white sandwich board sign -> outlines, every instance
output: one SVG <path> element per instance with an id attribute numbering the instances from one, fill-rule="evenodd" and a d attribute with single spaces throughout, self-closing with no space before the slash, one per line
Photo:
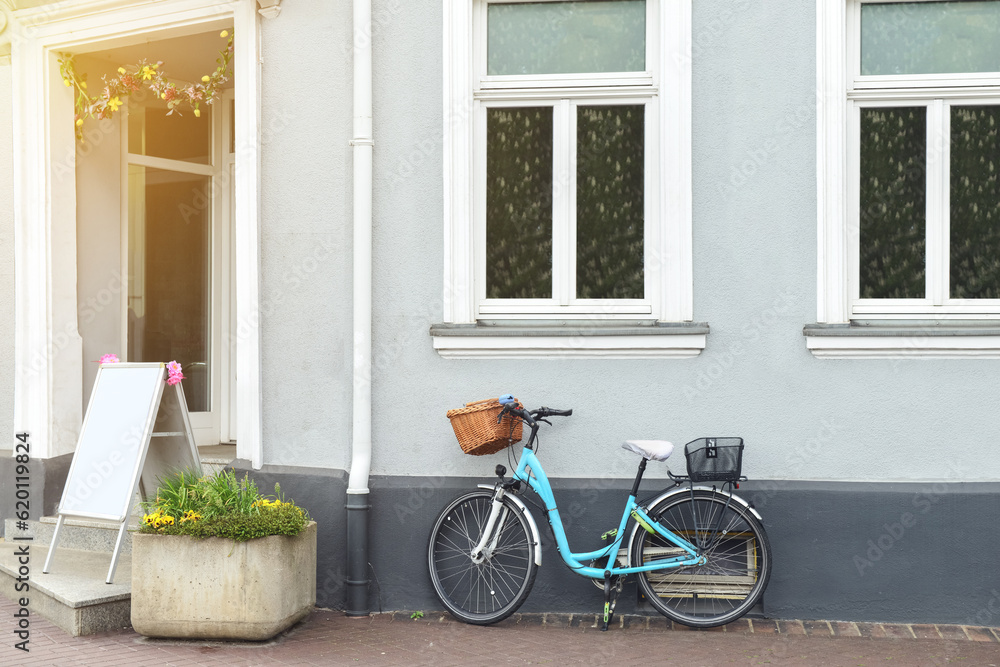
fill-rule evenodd
<path id="1" fill-rule="evenodd" d="M 156 491 L 158 478 L 179 470 L 189 470 L 201 476 L 200 464 L 181 383 L 166 385 L 167 372 L 164 363 L 105 363 L 99 369 L 58 509 L 58 520 L 42 573 L 48 573 L 64 521 L 67 517 L 119 522 L 119 532 L 106 582 L 112 582 L 132 506 L 137 493 L 145 500 Z"/>

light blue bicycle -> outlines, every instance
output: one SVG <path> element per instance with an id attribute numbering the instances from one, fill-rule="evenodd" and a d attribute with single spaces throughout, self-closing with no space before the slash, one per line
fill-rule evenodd
<path id="1" fill-rule="evenodd" d="M 500 399 L 505 406 L 498 420 L 509 414 L 532 429 L 511 478 L 502 464 L 495 469 L 500 481 L 456 498 L 441 512 L 432 529 L 428 551 L 430 575 L 437 594 L 448 610 L 461 621 L 485 626 L 508 618 L 527 598 L 542 560 L 538 527 L 521 498 L 526 486 L 540 496 L 560 554 L 566 565 L 604 588 L 603 630 L 607 628 L 625 576 L 636 573 L 641 593 L 663 616 L 692 627 L 716 627 L 740 618 L 758 602 L 769 580 L 772 553 L 759 514 L 745 501 L 731 492 L 741 479 L 742 442 L 740 438 L 701 438 L 685 445 L 688 476 L 670 475 L 674 484 L 642 502 L 635 499 L 648 460 L 665 461 L 674 448 L 666 441 L 628 441 L 622 446 L 642 457 L 618 527 L 601 536 L 609 544 L 589 552 L 572 552 L 569 546 L 553 492 L 535 451 L 539 423 L 553 416 L 570 416 L 573 411 L 541 408 L 527 412 L 509 395 Z M 721 487 L 694 485 L 706 481 L 721 482 Z"/>

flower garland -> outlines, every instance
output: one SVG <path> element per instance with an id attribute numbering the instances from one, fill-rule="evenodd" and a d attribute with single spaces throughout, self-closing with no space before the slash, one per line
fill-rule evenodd
<path id="1" fill-rule="evenodd" d="M 165 364 L 168 372 L 167 384 L 172 386 L 177 384 L 186 378 L 182 373 L 182 365 L 175 361 L 172 361 Z M 116 354 L 110 353 L 102 356 L 96 363 L 103 364 L 119 363 L 120 361 Z"/>
<path id="2" fill-rule="evenodd" d="M 200 117 L 200 107 L 202 103 L 209 105 L 218 99 L 221 88 L 231 77 L 231 62 L 234 52 L 233 37 L 229 31 L 223 30 L 219 37 L 229 40 L 217 60 L 218 66 L 212 74 L 204 75 L 199 83 L 180 85 L 169 81 L 160 69 L 162 61 L 151 64 L 144 60 L 129 68 L 119 66 L 117 76 L 101 78 L 105 84 L 103 91 L 97 97 L 91 97 L 87 91 L 87 77 L 76 72 L 74 58 L 71 54 L 63 53 L 59 56 L 60 72 L 65 86 L 74 88 L 77 94 L 75 102 L 75 126 L 77 139 L 83 141 L 82 127 L 85 118 L 108 119 L 123 106 L 123 98 L 146 87 L 167 104 L 168 110 L 166 115 L 171 115 L 182 103 L 191 106 L 196 117 Z"/>

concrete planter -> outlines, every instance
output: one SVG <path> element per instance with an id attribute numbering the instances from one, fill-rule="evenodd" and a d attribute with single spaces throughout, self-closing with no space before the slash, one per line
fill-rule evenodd
<path id="1" fill-rule="evenodd" d="M 308 615 L 315 603 L 317 524 L 311 521 L 298 536 L 273 536 L 242 542 L 218 538 L 196 539 L 188 537 L 137 533 L 133 535 L 131 621 L 136 632 L 151 637 L 245 640 L 264 640 L 272 637 Z"/>

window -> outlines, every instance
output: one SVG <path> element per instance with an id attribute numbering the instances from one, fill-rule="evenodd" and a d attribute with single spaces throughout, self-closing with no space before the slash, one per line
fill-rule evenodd
<path id="1" fill-rule="evenodd" d="M 547 0 L 537 1 L 445 0 L 445 323 L 431 330 L 440 353 L 459 345 L 463 357 L 496 344 L 482 328 L 502 328 L 507 352 L 516 357 L 528 347 L 544 357 L 539 345 L 565 350 L 566 346 L 550 339 L 551 327 L 571 325 L 571 335 L 579 339 L 582 332 L 631 338 L 613 343 L 615 357 L 637 349 L 662 348 L 659 354 L 693 355 L 704 346 L 705 325 L 683 326 L 692 320 L 690 197 L 690 3 L 649 0 Z M 453 338 L 465 335 L 479 341 L 458 343 Z"/>
<path id="2" fill-rule="evenodd" d="M 834 356 L 855 356 L 843 346 L 854 346 L 868 355 L 922 354 L 952 356 L 994 352 L 994 332 L 982 324 L 1000 318 L 1000 25 L 1000 0 L 926 0 L 899 2 L 856 0 L 818 0 L 819 154 L 819 322 L 829 324 L 853 324 L 853 328 L 806 327 L 811 349 L 821 352 L 828 343 Z M 849 335 L 861 333 L 868 341 L 846 342 Z"/>

